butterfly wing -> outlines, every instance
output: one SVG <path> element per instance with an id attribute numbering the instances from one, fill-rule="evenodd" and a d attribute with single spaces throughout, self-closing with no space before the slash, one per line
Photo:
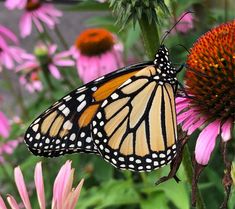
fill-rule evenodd
<path id="1" fill-rule="evenodd" d="M 29 149 L 33 154 L 48 157 L 53 157 L 69 153 L 80 152 L 85 152 L 98 154 L 96 146 L 93 142 L 91 135 L 90 123 L 103 101 L 110 95 L 123 83 L 141 69 L 149 65 L 149 62 L 138 64 L 123 68 L 115 72 L 97 79 L 73 91 L 64 97 L 62 98 L 49 108 L 36 119 L 32 123 L 26 132 L 25 137 L 25 141 Z"/>
<path id="2" fill-rule="evenodd" d="M 108 97 L 104 100 L 94 118 L 92 123 L 93 131 L 92 137 L 99 151 L 106 161 L 121 169 L 127 169 L 135 171 L 151 171 L 167 164 L 172 160 L 176 153 L 177 137 L 177 131 L 174 92 L 175 86 L 168 83 L 159 84 L 159 79 L 156 70 L 154 66 L 148 66 L 130 78 Z"/>

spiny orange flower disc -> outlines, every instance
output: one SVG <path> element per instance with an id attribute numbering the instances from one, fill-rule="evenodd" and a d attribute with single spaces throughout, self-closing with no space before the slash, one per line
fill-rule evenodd
<path id="1" fill-rule="evenodd" d="M 235 19 L 234 21 L 220 25 L 203 35 L 194 45 L 190 51 L 187 61 L 187 65 L 189 69 L 186 74 L 185 80 L 186 82 L 186 92 L 196 97 L 192 100 L 191 105 L 200 109 L 202 113 L 211 119 L 218 119 L 225 120 L 232 117 L 233 121 L 235 117 L 235 45 Z M 195 72 L 190 71 L 191 68 Z"/>
<path id="2" fill-rule="evenodd" d="M 82 54 L 90 56 L 99 55 L 105 52 L 111 50 L 115 42 L 114 39 L 113 35 L 108 31 L 106 29 L 98 28 L 94 28 L 92 29 L 88 29 L 83 32 L 77 37 L 75 45 L 79 49 Z"/>
<path id="3" fill-rule="evenodd" d="M 26 6 L 26 10 L 31 11 L 36 9 L 40 7 L 41 4 L 39 0 L 28 0 Z"/>

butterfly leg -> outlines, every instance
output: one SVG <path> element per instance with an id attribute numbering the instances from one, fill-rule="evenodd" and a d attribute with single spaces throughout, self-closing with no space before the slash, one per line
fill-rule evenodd
<path id="1" fill-rule="evenodd" d="M 176 157 L 172 160 L 172 162 L 170 166 L 171 166 L 171 169 L 168 175 L 161 178 L 155 183 L 155 185 L 159 185 L 159 184 L 164 182 L 172 178 L 174 178 L 177 183 L 181 180 L 176 176 L 176 174 L 177 172 L 181 163 L 183 154 L 183 150 L 184 146 L 186 143 L 188 139 L 188 137 L 184 136 L 183 139 L 179 140 L 179 148 L 178 148 Z"/>

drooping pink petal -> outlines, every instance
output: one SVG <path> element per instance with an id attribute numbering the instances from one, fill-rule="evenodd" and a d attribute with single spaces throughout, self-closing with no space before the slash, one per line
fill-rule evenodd
<path id="1" fill-rule="evenodd" d="M 30 12 L 25 12 L 27 13 L 24 13 L 20 20 L 20 24 L 19 22 L 20 28 L 21 36 L 24 38 L 29 35 L 30 35 L 30 34 L 32 30 L 32 18 Z"/>
<path id="2" fill-rule="evenodd" d="M 49 15 L 52 17 L 60 17 L 64 14 L 59 10 L 57 9 L 51 4 L 44 4 L 43 6 L 43 10 Z"/>
<path id="3" fill-rule="evenodd" d="M 177 123 L 179 124 L 183 122 L 188 118 L 189 118 L 193 115 L 194 117 L 195 113 L 195 110 L 194 109 L 190 109 L 182 113 L 180 113 L 177 117 Z"/>
<path id="4" fill-rule="evenodd" d="M 214 149 L 216 141 L 216 139 L 220 131 L 220 120 L 215 120 L 215 121 L 211 123 L 206 127 L 203 129 L 198 138 L 196 143 L 195 154 L 195 158 L 198 163 L 202 165 L 207 165 L 210 158 L 211 154 Z"/>
<path id="5" fill-rule="evenodd" d="M 7 69 L 12 70 L 14 66 L 14 62 L 12 58 L 9 53 L 10 52 L 4 51 L 6 52 L 2 53 L 2 59 L 3 63 Z"/>
<path id="6" fill-rule="evenodd" d="M 52 17 L 47 16 L 43 11 L 42 9 L 36 11 L 33 13 L 36 13 L 37 17 L 43 22 L 49 26 L 52 27 L 55 25 L 54 21 L 50 18 Z"/>
<path id="7" fill-rule="evenodd" d="M 38 19 L 37 17 L 33 16 L 32 15 L 32 19 L 36 27 L 41 34 L 44 30 L 43 27 L 41 23 Z"/>
<path id="8" fill-rule="evenodd" d="M 16 44 L 18 44 L 19 43 L 17 37 L 16 36 L 12 31 L 5 27 L 1 25 L 0 26 L 0 36 L 2 34 L 3 35 L 7 38 L 9 39 Z"/>
<path id="9" fill-rule="evenodd" d="M 16 167 L 14 170 L 14 176 L 17 188 L 21 198 L 23 202 L 26 209 L 31 209 L 31 205 L 30 203 L 28 194 L 25 183 L 22 172 L 21 171 L 20 167 Z"/>
<path id="10" fill-rule="evenodd" d="M 7 208 L 0 194 L 0 208 L 3 209 L 7 209 Z"/>
<path id="11" fill-rule="evenodd" d="M 50 63 L 48 67 L 50 72 L 56 79 L 61 79 L 61 75 L 58 69 L 55 65 L 51 64 Z"/>
<path id="12" fill-rule="evenodd" d="M 3 112 L 0 112 L 0 135 L 4 137 L 4 138 L 8 138 L 10 133 L 10 125 L 9 121 L 6 116 L 5 116 Z"/>
<path id="13" fill-rule="evenodd" d="M 7 200 L 9 204 L 12 209 L 20 209 L 20 208 L 14 197 L 12 195 L 8 195 L 7 198 Z"/>
<path id="14" fill-rule="evenodd" d="M 40 208 L 41 209 L 45 209 L 46 207 L 45 199 L 44 184 L 43 180 L 42 171 L 41 162 L 40 162 L 36 164 L 34 176 L 36 191 L 37 191 L 37 195 Z"/>
<path id="15" fill-rule="evenodd" d="M 232 123 L 233 125 L 232 119 L 229 119 L 222 125 L 221 136 L 224 142 L 225 140 L 225 142 L 228 141 L 230 138 L 231 140 L 231 135 Z"/>
<path id="16" fill-rule="evenodd" d="M 6 0 L 5 5 L 6 8 L 10 10 L 17 9 L 15 8 L 19 9 L 22 9 L 26 6 L 27 0 Z"/>

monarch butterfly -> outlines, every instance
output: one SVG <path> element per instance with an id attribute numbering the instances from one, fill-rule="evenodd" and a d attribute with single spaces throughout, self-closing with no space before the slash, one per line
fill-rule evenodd
<path id="1" fill-rule="evenodd" d="M 176 69 L 169 60 L 169 53 L 167 48 L 162 44 L 157 52 L 154 61 L 146 62 L 122 68 L 114 72 L 93 81 L 78 88 L 59 100 L 32 122 L 25 135 L 25 141 L 29 149 L 33 154 L 48 157 L 53 157 L 69 153 L 84 152 L 93 153 L 101 156 L 107 161 L 118 168 L 141 172 L 142 171 L 151 171 L 170 163 L 176 154 L 178 144 L 175 103 L 175 96 L 178 82 L 176 76 L 179 70 Z"/>

